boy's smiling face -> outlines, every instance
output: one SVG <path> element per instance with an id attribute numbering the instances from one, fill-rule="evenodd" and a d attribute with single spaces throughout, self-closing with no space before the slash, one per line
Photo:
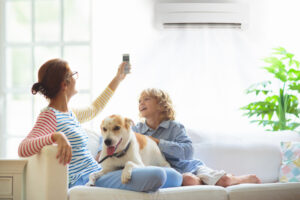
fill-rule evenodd
<path id="1" fill-rule="evenodd" d="M 140 116 L 146 118 L 146 119 L 153 116 L 160 114 L 162 111 L 161 106 L 160 106 L 155 98 L 148 96 L 141 96 L 141 98 L 139 100 L 139 108 Z"/>

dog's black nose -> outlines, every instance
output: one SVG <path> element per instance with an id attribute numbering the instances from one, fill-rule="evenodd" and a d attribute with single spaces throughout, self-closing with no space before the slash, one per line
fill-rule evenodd
<path id="1" fill-rule="evenodd" d="M 108 146 L 110 146 L 112 144 L 112 140 L 111 139 L 107 139 L 103 142 Z"/>

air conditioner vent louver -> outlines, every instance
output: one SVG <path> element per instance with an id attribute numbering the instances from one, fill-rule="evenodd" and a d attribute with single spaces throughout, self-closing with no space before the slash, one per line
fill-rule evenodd
<path id="1" fill-rule="evenodd" d="M 190 28 L 188 29 L 193 28 L 197 29 L 200 28 L 222 28 L 237 29 L 241 29 L 242 24 L 240 23 L 164 23 L 163 26 L 163 28 L 168 29 L 173 29 Z"/>

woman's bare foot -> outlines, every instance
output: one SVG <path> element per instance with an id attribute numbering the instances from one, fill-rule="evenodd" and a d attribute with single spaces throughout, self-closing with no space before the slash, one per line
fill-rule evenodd
<path id="1" fill-rule="evenodd" d="M 182 186 L 200 185 L 202 185 L 202 182 L 200 178 L 195 175 L 191 173 L 185 173 L 181 176 L 183 176 Z"/>
<path id="2" fill-rule="evenodd" d="M 233 185 L 235 185 L 243 183 L 254 183 L 258 184 L 262 182 L 260 180 L 256 175 L 245 175 L 239 176 L 225 175 L 220 178 L 220 180 L 215 184 L 220 186 L 227 187 Z"/>

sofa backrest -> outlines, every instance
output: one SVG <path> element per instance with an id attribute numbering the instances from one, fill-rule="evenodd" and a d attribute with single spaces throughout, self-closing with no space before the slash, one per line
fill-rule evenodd
<path id="1" fill-rule="evenodd" d="M 93 130 L 91 129 L 85 128 L 85 130 L 89 138 L 88 143 L 88 147 L 93 157 L 97 157 L 96 156 L 98 152 L 100 137 L 101 133 Z"/>
<path id="2" fill-rule="evenodd" d="M 300 135 L 294 132 L 284 131 L 286 132 L 271 132 L 249 133 L 244 132 L 239 134 L 233 134 L 226 132 L 219 133 L 213 132 L 187 129 L 187 133 L 192 138 L 194 149 L 194 158 L 202 160 L 208 167 L 215 169 L 222 169 L 229 173 L 236 175 L 249 174 L 255 174 L 264 182 L 274 182 L 278 181 L 278 178 L 281 161 L 280 141 L 300 141 Z M 99 147 L 99 142 L 100 132 L 89 129 L 85 129 L 89 137 L 88 147 L 95 158 Z"/>
<path id="3" fill-rule="evenodd" d="M 251 174 L 256 174 L 264 183 L 269 182 L 274 182 L 278 181 L 279 171 L 281 163 L 280 141 L 300 141 L 300 134 L 293 132 L 280 132 L 242 133 L 238 135 L 227 133 L 217 133 L 200 131 L 188 130 L 187 131 L 193 142 L 194 150 L 194 158 L 202 160 L 208 167 L 215 169 L 222 169 L 229 173 L 236 175 Z"/>

